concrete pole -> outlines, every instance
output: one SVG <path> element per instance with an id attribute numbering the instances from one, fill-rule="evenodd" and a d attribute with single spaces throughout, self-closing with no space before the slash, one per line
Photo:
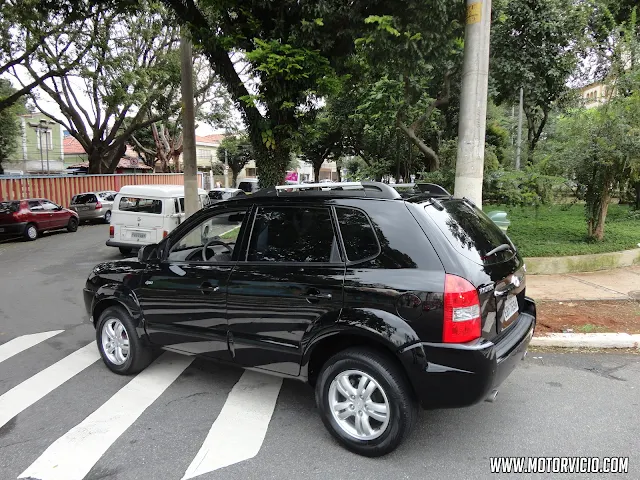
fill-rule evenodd
<path id="1" fill-rule="evenodd" d="M 50 174 L 49 153 L 49 137 L 48 135 L 49 129 L 45 127 L 44 134 L 45 134 L 46 158 L 47 172 L 48 176 Z"/>
<path id="2" fill-rule="evenodd" d="M 482 188 L 487 107 L 491 6 L 491 0 L 466 0 L 467 11 L 466 16 L 465 41 L 462 75 L 456 171 L 454 196 L 468 198 L 479 206 L 482 202 Z"/>
<path id="3" fill-rule="evenodd" d="M 516 170 L 520 170 L 521 166 L 521 140 L 522 132 L 523 110 L 523 89 L 521 86 L 520 90 L 519 101 L 518 126 L 517 136 L 516 157 L 516 162 L 515 166 Z"/>
<path id="4" fill-rule="evenodd" d="M 224 175 L 224 186 L 225 188 L 229 188 L 228 171 L 229 170 L 228 163 L 228 152 L 226 148 L 225 151 L 225 156 Z"/>
<path id="5" fill-rule="evenodd" d="M 183 33 L 181 39 L 181 45 L 180 49 L 181 59 L 181 79 L 183 134 L 183 158 L 184 181 L 185 197 L 185 219 L 199 210 L 196 153 L 195 128 L 195 117 L 193 81 L 192 45 L 190 39 Z"/>

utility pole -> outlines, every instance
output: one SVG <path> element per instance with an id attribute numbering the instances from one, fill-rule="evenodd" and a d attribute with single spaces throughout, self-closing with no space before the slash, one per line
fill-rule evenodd
<path id="1" fill-rule="evenodd" d="M 466 21 L 460 107 L 456 171 L 454 196 L 468 198 L 480 206 L 482 202 L 482 188 L 486 124 L 490 35 L 491 0 L 466 0 Z"/>
<path id="2" fill-rule="evenodd" d="M 55 125 L 55 122 L 42 119 L 37 123 L 28 123 L 36 131 L 38 138 L 40 154 L 41 166 L 41 173 L 44 173 L 44 164 L 43 149 L 42 135 L 44 134 L 46 138 L 46 154 L 47 174 L 50 173 L 48 152 L 49 148 L 49 140 L 48 135 L 49 129 L 48 125 Z"/>
<path id="3" fill-rule="evenodd" d="M 195 115 L 193 85 L 193 79 L 192 46 L 190 38 L 186 37 L 184 30 L 182 33 L 180 50 L 181 58 L 181 80 L 183 131 L 183 159 L 185 202 L 185 217 L 188 217 L 199 210 L 198 199 L 197 170 L 196 158 L 195 125 Z"/>
<path id="4" fill-rule="evenodd" d="M 46 157 L 47 173 L 49 176 L 50 172 L 49 157 L 48 151 L 49 153 L 49 134 L 48 136 L 49 129 L 45 126 L 44 131 L 45 137 Z M 46 122 L 45 120 L 41 120 L 41 123 Z"/>
<path id="5" fill-rule="evenodd" d="M 516 156 L 516 162 L 515 166 L 516 170 L 520 170 L 521 166 L 521 138 L 522 132 L 523 110 L 523 89 L 521 86 L 520 91 L 519 102 L 518 125 L 517 137 Z"/>
<path id="6" fill-rule="evenodd" d="M 228 163 L 228 151 L 225 147 L 225 156 L 224 175 L 224 186 L 225 188 L 229 188 L 228 174 L 228 168 L 229 170 Z"/>

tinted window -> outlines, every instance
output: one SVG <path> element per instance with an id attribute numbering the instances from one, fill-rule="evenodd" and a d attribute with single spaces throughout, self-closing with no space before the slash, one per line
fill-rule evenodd
<path id="1" fill-rule="evenodd" d="M 373 257 L 379 253 L 380 249 L 378 241 L 372 226 L 367 216 L 362 212 L 358 210 L 345 208 L 336 208 L 336 211 L 341 233 L 347 256 L 348 261 L 355 261 Z"/>
<path id="2" fill-rule="evenodd" d="M 41 201 L 34 200 L 36 201 L 28 201 L 28 206 L 31 211 L 43 211 L 43 208 L 40 202 Z"/>
<path id="3" fill-rule="evenodd" d="M 257 211 L 249 247 L 248 256 L 249 261 L 308 262 L 340 262 L 340 257 L 331 222 L 330 210 L 322 208 L 285 208 L 281 207 L 265 208 L 260 207 Z"/>
<path id="4" fill-rule="evenodd" d="M 45 210 L 50 211 L 55 210 L 59 208 L 58 205 L 53 203 L 53 202 L 47 200 L 45 200 L 41 202 L 44 209 Z"/>
<path id="5" fill-rule="evenodd" d="M 76 196 L 75 196 L 72 201 L 73 204 L 83 204 L 96 203 L 97 201 L 96 196 L 93 194 L 81 194 Z"/>
<path id="6" fill-rule="evenodd" d="M 255 182 L 250 182 L 242 181 L 237 187 L 247 193 L 251 193 L 255 188 L 256 184 Z"/>
<path id="7" fill-rule="evenodd" d="M 145 213 L 158 214 L 162 214 L 162 201 L 150 199 L 133 197 L 120 197 L 119 210 L 124 211 Z"/>
<path id="8" fill-rule="evenodd" d="M 19 202 L 15 201 L 11 201 L 13 202 L 0 202 L 0 213 L 10 213 L 17 212 L 19 209 Z"/>
<path id="9" fill-rule="evenodd" d="M 98 194 L 101 199 L 105 201 L 112 201 L 114 200 L 115 196 L 113 193 L 107 192 L 102 192 Z"/>
<path id="10" fill-rule="evenodd" d="M 502 262 L 513 257 L 514 252 L 510 250 L 499 252 L 488 257 L 485 255 L 495 248 L 503 244 L 511 245 L 510 241 L 503 231 L 479 209 L 462 200 L 456 199 L 441 202 L 442 208 L 441 210 L 430 204 L 424 207 L 426 211 L 449 241 L 459 253 L 479 264 L 490 264 Z"/>

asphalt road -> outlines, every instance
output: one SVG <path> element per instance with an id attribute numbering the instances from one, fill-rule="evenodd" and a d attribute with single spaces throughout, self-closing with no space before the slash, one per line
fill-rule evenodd
<path id="1" fill-rule="evenodd" d="M 249 399 L 237 395 L 239 386 L 246 377 L 242 371 L 190 359 L 168 381 L 166 373 L 183 359 L 164 355 L 148 377 L 122 377 L 110 373 L 102 363 L 91 358 L 76 372 L 66 368 L 50 369 L 66 361 L 95 339 L 94 329 L 86 323 L 81 290 L 87 275 L 97 262 L 122 258 L 117 249 L 104 246 L 109 229 L 106 225 L 81 226 L 76 233 L 48 234 L 34 242 L 0 242 L 0 425 L 0 479 L 15 479 L 24 472 L 49 472 L 32 478 L 130 479 L 181 480 L 192 464 L 205 455 L 204 465 L 213 458 L 218 468 L 196 477 L 203 479 L 371 479 L 432 478 L 480 479 L 496 477 L 490 473 L 489 457 L 503 456 L 629 456 L 629 473 L 619 478 L 640 478 L 640 415 L 640 355 L 589 353 L 531 353 L 502 386 L 496 401 L 464 409 L 423 412 L 415 431 L 396 452 L 379 459 L 360 458 L 339 447 L 325 430 L 315 410 L 312 392 L 306 385 L 284 380 L 273 406 L 265 407 L 266 421 L 257 412 L 268 397 L 260 388 L 269 381 L 265 376 Z M 243 423 L 244 412 L 267 430 L 262 442 L 252 427 L 227 430 L 217 442 L 210 430 L 215 421 Z M 238 452 L 256 444 L 257 456 L 228 466 L 215 454 L 224 450 L 224 442 L 238 442 Z M 1 356 L 26 335 L 59 330 L 63 331 L 5 359 Z M 77 464 L 88 465 L 86 476 L 68 469 Z M 603 475 L 565 475 L 561 478 L 603 478 Z M 12 409 L 20 413 L 3 423 L 2 418 Z M 41 470 L 45 460 L 51 461 L 50 470 Z M 36 396 L 49 382 L 54 387 Z M 216 447 L 202 453 L 202 444 Z M 546 474 L 522 478 L 551 478 Z M 150 384 L 143 383 L 150 376 L 156 379 Z M 234 414 L 228 403 L 237 406 Z"/>

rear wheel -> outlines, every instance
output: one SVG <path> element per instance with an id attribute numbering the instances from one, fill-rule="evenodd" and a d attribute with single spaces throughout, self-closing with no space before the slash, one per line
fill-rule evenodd
<path id="1" fill-rule="evenodd" d="M 134 323 L 127 311 L 118 305 L 106 309 L 100 316 L 96 330 L 96 339 L 101 356 L 106 366 L 115 373 L 126 375 L 138 373 L 149 365 L 152 360 L 152 348 L 143 340 L 138 337 Z"/>
<path id="2" fill-rule="evenodd" d="M 392 359 L 372 349 L 362 348 L 355 348 L 342 351 L 330 358 L 323 367 L 316 384 L 316 401 L 321 413 L 323 422 L 332 435 L 344 446 L 355 453 L 372 457 L 382 456 L 394 450 L 409 433 L 417 416 L 417 408 L 404 373 Z"/>
<path id="3" fill-rule="evenodd" d="M 37 239 L 38 235 L 38 231 L 36 225 L 32 223 L 31 223 L 26 226 L 24 233 L 25 238 L 29 241 L 32 241 Z"/>
<path id="4" fill-rule="evenodd" d="M 76 232 L 78 228 L 78 219 L 74 218 L 76 217 L 71 217 L 69 220 L 67 227 L 68 232 Z"/>
<path id="5" fill-rule="evenodd" d="M 111 212 L 109 211 L 107 211 L 104 216 L 104 223 L 109 224 L 110 222 L 111 216 Z"/>
<path id="6" fill-rule="evenodd" d="M 122 255 L 128 255 L 132 253 L 132 248 L 128 247 L 119 247 L 119 251 L 120 251 Z"/>

